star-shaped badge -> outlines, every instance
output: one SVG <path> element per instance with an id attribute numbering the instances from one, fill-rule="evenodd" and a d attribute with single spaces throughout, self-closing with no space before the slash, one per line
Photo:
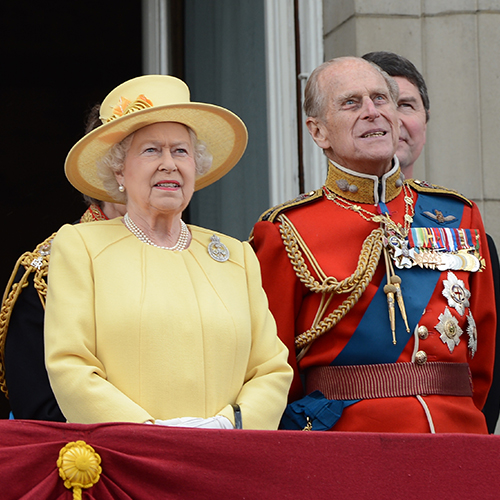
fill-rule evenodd
<path id="1" fill-rule="evenodd" d="M 444 289 L 442 293 L 448 300 L 448 305 L 456 309 L 459 314 L 463 316 L 466 307 L 470 307 L 469 299 L 471 295 L 470 291 L 466 289 L 463 281 L 458 279 L 454 273 L 448 271 L 448 279 L 443 281 Z"/>
<path id="2" fill-rule="evenodd" d="M 467 316 L 468 325 L 466 330 L 469 336 L 468 347 L 470 351 L 471 358 L 473 358 L 477 350 L 477 330 L 475 321 L 470 311 Z"/>
<path id="3" fill-rule="evenodd" d="M 463 332 L 458 323 L 458 320 L 451 314 L 450 310 L 446 306 L 444 313 L 440 314 L 439 319 L 439 323 L 434 327 L 441 333 L 440 338 L 448 347 L 451 354 L 455 348 L 460 342 L 460 337 Z"/>

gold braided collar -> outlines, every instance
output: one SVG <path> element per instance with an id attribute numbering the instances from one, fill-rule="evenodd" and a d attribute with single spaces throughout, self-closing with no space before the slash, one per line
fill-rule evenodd
<path id="1" fill-rule="evenodd" d="M 350 170 L 331 161 L 329 163 L 328 173 L 325 185 L 330 191 L 343 198 L 355 203 L 376 204 L 380 201 L 389 202 L 396 198 L 400 194 L 402 187 L 404 178 L 400 170 L 398 159 L 394 157 L 393 168 L 379 180 L 378 176 L 363 174 Z M 382 183 L 382 200 L 379 199 L 379 184 Z"/>
<path id="2" fill-rule="evenodd" d="M 80 223 L 93 222 L 95 221 L 108 220 L 108 218 L 100 208 L 99 205 L 91 204 L 88 208 L 84 213 L 80 219 Z"/>

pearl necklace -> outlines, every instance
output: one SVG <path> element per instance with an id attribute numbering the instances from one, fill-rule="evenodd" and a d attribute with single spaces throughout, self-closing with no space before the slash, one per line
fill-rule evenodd
<path id="1" fill-rule="evenodd" d="M 124 215 L 123 220 L 125 225 L 129 230 L 133 234 L 141 241 L 149 245 L 162 249 L 174 251 L 180 251 L 184 250 L 187 246 L 189 239 L 190 234 L 187 226 L 182 219 L 180 220 L 181 226 L 181 230 L 176 244 L 172 247 L 162 246 L 155 244 L 135 223 L 130 217 L 128 212 Z"/>

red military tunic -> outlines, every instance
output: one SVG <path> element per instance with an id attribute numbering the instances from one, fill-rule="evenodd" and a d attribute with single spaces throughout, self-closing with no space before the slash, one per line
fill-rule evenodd
<path id="1" fill-rule="evenodd" d="M 383 363 L 422 363 L 437 362 L 468 363 L 472 374 L 473 396 L 423 395 L 363 399 L 345 408 L 332 430 L 382 432 L 463 432 L 488 433 L 481 409 L 486 399 L 492 376 L 496 321 L 493 284 L 486 237 L 478 207 L 457 193 L 416 182 L 406 183 L 403 191 L 398 164 L 379 181 L 375 176 L 361 175 L 330 163 L 326 188 L 302 197 L 288 204 L 269 210 L 254 227 L 252 242 L 261 265 L 264 287 L 268 296 L 271 310 L 278 324 L 278 334 L 290 351 L 289 361 L 296 372 L 289 397 L 289 403 L 300 400 L 305 394 L 301 377 L 311 367 L 334 365 L 369 365 Z M 463 270 L 441 271 L 414 266 L 410 269 L 395 270 L 402 280 L 401 287 L 410 322 L 408 334 L 399 312 L 396 307 L 396 346 L 392 342 L 387 303 L 381 307 L 377 297 L 385 283 L 386 266 L 382 255 L 373 277 L 357 302 L 334 327 L 316 339 L 298 363 L 296 355 L 295 338 L 341 305 L 348 293 L 334 294 L 325 311 L 319 311 L 322 294 L 313 292 L 304 285 L 293 268 L 280 234 L 283 219 L 277 219 L 281 213 L 289 220 L 310 252 L 309 256 L 303 251 L 305 263 L 314 278 L 319 281 L 317 266 L 328 276 L 340 281 L 351 275 L 356 268 L 364 240 L 380 224 L 373 221 L 379 201 L 385 202 L 393 221 L 405 227 L 405 215 L 414 215 L 413 227 L 417 227 L 416 220 L 429 227 L 450 227 L 478 230 L 481 255 L 486 267 L 481 273 Z M 461 305 L 446 297 L 454 282 L 462 293 L 471 295 Z M 462 335 L 444 335 L 443 328 L 447 325 L 459 325 Z M 477 329 L 477 345 L 475 341 L 474 321 Z M 324 193 L 333 193 L 329 200 Z"/>

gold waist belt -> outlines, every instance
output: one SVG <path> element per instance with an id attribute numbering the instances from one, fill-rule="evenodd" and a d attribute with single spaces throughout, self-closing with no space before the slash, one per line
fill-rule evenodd
<path id="1" fill-rule="evenodd" d="M 471 375 L 468 363 L 429 362 L 424 365 L 419 365 L 412 363 L 397 363 L 366 365 L 313 367 L 307 370 L 306 379 L 306 389 L 308 394 L 316 390 L 321 391 L 327 399 L 345 400 L 366 399 L 426 395 L 473 396 Z"/>

